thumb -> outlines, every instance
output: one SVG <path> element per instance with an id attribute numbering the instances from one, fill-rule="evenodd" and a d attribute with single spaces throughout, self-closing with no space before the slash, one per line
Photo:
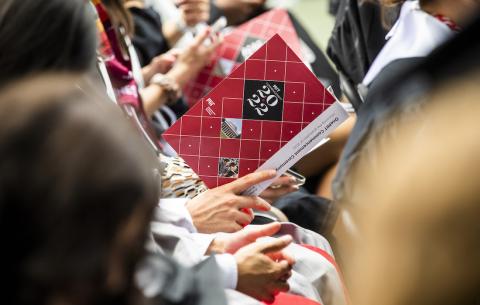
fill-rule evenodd
<path id="1" fill-rule="evenodd" d="M 265 225 L 253 225 L 249 226 L 245 229 L 243 233 L 245 238 L 250 241 L 252 242 L 257 240 L 257 239 L 262 237 L 271 236 L 279 231 L 281 227 L 281 224 L 277 222 L 275 222 Z"/>

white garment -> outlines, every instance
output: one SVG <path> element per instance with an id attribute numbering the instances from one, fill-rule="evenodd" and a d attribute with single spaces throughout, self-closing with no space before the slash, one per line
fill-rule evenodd
<path id="1" fill-rule="evenodd" d="M 194 225 L 190 214 L 185 206 L 187 199 L 183 198 L 177 198 L 173 199 L 161 199 L 159 204 L 156 209 L 154 218 L 151 224 L 151 230 L 155 243 L 161 246 L 163 251 L 175 258 L 181 263 L 186 266 L 193 266 L 206 258 L 205 254 L 208 248 L 215 237 L 215 234 L 206 234 L 198 233 Z M 236 289 L 238 277 L 236 259 L 230 254 L 219 254 L 214 256 L 222 272 L 221 277 L 226 289 Z"/>
<path id="2" fill-rule="evenodd" d="M 323 250 L 333 257 L 331 248 L 327 240 L 316 233 L 289 223 L 283 223 L 278 235 L 288 234 L 293 237 L 294 243 L 288 246 L 285 250 L 291 254 L 297 261 L 292 270 L 292 276 L 289 280 L 290 288 L 290 293 L 304 296 L 326 305 L 343 305 L 347 304 L 340 277 L 334 265 L 324 257 L 300 245 L 305 244 L 311 245 Z M 179 199 L 161 199 L 151 225 L 151 230 L 154 242 L 161 252 L 168 254 L 186 266 L 192 266 L 202 261 L 205 257 L 204 254 L 217 234 L 199 234 L 192 222 L 191 216 L 185 206 L 187 199 Z M 234 257 L 228 254 L 215 255 L 216 260 L 222 271 L 222 281 L 227 289 L 235 289 L 237 282 L 237 266 Z M 245 301 L 247 297 L 232 292 L 228 294 L 229 304 L 235 304 L 234 299 L 240 302 Z"/>
<path id="3" fill-rule="evenodd" d="M 166 20 L 172 21 L 179 20 L 181 16 L 180 17 L 180 13 L 178 9 L 172 0 L 145 0 L 145 5 L 148 7 L 152 7 L 160 16 L 162 21 L 168 21 Z"/>
<path id="4" fill-rule="evenodd" d="M 403 4 L 399 18 L 386 37 L 388 41 L 374 61 L 363 81 L 364 86 L 369 86 L 386 65 L 398 59 L 420 57 L 425 57 L 432 51 L 454 35 L 454 32 L 444 23 L 422 10 L 418 1 L 408 1 Z"/>

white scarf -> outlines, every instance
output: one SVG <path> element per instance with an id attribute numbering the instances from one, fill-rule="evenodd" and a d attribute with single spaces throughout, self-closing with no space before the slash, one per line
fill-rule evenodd
<path id="1" fill-rule="evenodd" d="M 374 61 L 363 81 L 364 86 L 369 86 L 372 82 L 385 66 L 397 59 L 419 57 L 425 57 L 432 51 L 454 35 L 455 32 L 451 30 L 448 26 L 436 18 L 427 13 L 420 8 L 419 1 L 408 1 L 403 4 L 399 18 L 386 37 L 388 41 Z"/>

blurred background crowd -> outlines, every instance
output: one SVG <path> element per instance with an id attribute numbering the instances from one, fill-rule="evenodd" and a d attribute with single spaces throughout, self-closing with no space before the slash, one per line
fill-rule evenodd
<path id="1" fill-rule="evenodd" d="M 480 305 L 480 82 L 480 0 L 469 0 L 13 0 L 0 1 L 0 267 L 3 277 L 1 304 L 42 305 L 240 304 L 403 305 Z M 348 113 L 350 118 L 331 135 L 329 140 L 297 163 L 292 174 L 277 175 L 275 170 L 257 171 L 210 189 L 161 135 L 189 109 L 184 90 L 211 62 L 227 36 L 238 28 L 273 10 L 286 11 L 300 42 L 305 63 Z M 245 190 L 267 180 L 271 185 L 258 196 L 244 196 Z M 224 175 L 235 176 L 238 164 L 231 162 Z"/>

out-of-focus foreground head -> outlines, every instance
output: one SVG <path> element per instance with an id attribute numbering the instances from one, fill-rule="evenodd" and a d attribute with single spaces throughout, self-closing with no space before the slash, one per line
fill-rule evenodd
<path id="1" fill-rule="evenodd" d="M 424 108 L 391 124 L 390 129 L 385 131 L 379 143 L 379 165 L 372 176 L 372 168 L 360 167 L 364 179 L 358 180 L 362 205 L 353 210 L 363 237 L 358 242 L 356 253 L 350 253 L 352 269 L 349 273 L 354 305 L 405 305 L 410 304 L 427 305 L 442 304 L 446 305 L 473 304 L 479 300 L 480 274 L 480 167 L 480 129 L 478 125 L 480 114 L 480 76 L 478 72 L 451 84 L 428 97 Z"/>
<path id="2" fill-rule="evenodd" d="M 0 65 L 0 87 L 11 81 L 13 81 L 28 75 L 40 73 L 47 71 L 64 72 L 84 72 L 93 66 L 95 62 L 96 38 L 95 20 L 88 1 L 82 0 L 50 0 L 46 1 L 30 0 L 1 0 L 0 5 L 0 44 L 1 48 Z"/>
<path id="3" fill-rule="evenodd" d="M 48 76 L 7 87 L 0 95 L 0 239 L 2 246 L 0 265 L 1 274 L 6 280 L 2 286 L 2 304 L 127 304 L 136 290 L 132 279 L 135 266 L 142 255 L 149 220 L 158 197 L 157 182 L 152 172 L 153 159 L 137 135 L 119 111 L 107 102 L 91 100 L 73 84 L 77 81 L 62 74 L 62 77 Z"/>

